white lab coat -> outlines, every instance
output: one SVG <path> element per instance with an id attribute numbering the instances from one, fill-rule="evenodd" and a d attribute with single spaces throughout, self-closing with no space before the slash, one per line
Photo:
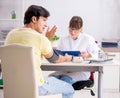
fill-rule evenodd
<path id="1" fill-rule="evenodd" d="M 70 51 L 68 50 L 72 51 L 70 50 L 77 51 L 81 51 L 79 52 L 88 51 L 92 56 L 92 58 L 97 58 L 98 54 L 98 52 L 100 49 L 96 43 L 95 44 L 95 39 L 91 36 L 84 33 L 80 33 L 80 35 L 79 35 L 77 40 L 73 40 L 70 35 L 67 36 L 60 39 L 57 49 L 61 50 L 65 50 L 68 51 L 66 50 Z M 57 75 L 61 74 L 63 75 L 67 75 L 71 77 L 72 77 L 72 78 L 74 82 L 84 80 L 88 80 L 90 76 L 90 72 L 54 72 L 56 73 L 51 73 Z"/>

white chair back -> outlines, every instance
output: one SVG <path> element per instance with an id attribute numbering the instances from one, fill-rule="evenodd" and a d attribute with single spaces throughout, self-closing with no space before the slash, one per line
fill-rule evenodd
<path id="1" fill-rule="evenodd" d="M 60 98 L 63 96 L 60 94 L 55 94 L 43 96 L 39 96 L 38 93 L 38 88 L 37 77 L 35 67 L 33 51 L 32 47 L 28 46 L 21 45 L 17 44 L 10 44 L 12 45 L 2 46 L 0 48 L 0 57 L 2 70 L 3 84 L 4 98 Z"/>
<path id="2" fill-rule="evenodd" d="M 33 52 L 32 47 L 25 46 L 21 45 L 13 44 L 12 45 L 4 46 L 0 47 L 0 56 L 2 68 L 3 81 L 4 85 L 4 98 L 38 98 L 38 88 L 36 78 L 38 77 L 36 77 L 34 61 Z"/>

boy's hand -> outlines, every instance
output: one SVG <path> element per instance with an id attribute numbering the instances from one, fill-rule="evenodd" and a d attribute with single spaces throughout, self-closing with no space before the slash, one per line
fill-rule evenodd
<path id="1" fill-rule="evenodd" d="M 50 31 L 50 28 L 48 27 L 46 32 L 46 36 L 49 40 L 54 36 L 57 29 L 56 25 L 55 27 L 54 25 Z"/>

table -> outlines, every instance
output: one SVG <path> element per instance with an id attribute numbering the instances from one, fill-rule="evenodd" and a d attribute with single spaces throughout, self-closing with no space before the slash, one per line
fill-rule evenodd
<path id="1" fill-rule="evenodd" d="M 51 63 L 42 63 L 42 66 L 41 67 L 43 71 L 88 71 L 92 72 L 90 71 L 98 72 L 98 98 L 103 98 L 103 91 L 102 93 L 103 89 L 103 84 L 102 86 L 103 80 L 103 66 L 120 66 L 120 62 L 114 61 L 107 62 L 101 63 L 90 63 L 90 65 L 88 61 L 83 61 L 85 62 L 79 63 L 68 62 L 60 63 L 55 63 L 57 64 Z"/>

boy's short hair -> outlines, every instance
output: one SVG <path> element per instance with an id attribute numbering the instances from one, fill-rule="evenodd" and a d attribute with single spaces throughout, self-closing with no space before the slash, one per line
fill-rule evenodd
<path id="1" fill-rule="evenodd" d="M 34 15 L 38 20 L 40 16 L 42 16 L 46 18 L 49 16 L 50 16 L 50 14 L 46 9 L 41 6 L 33 5 L 32 5 L 26 10 L 24 18 L 24 24 L 27 24 L 31 22 L 31 19 Z"/>

